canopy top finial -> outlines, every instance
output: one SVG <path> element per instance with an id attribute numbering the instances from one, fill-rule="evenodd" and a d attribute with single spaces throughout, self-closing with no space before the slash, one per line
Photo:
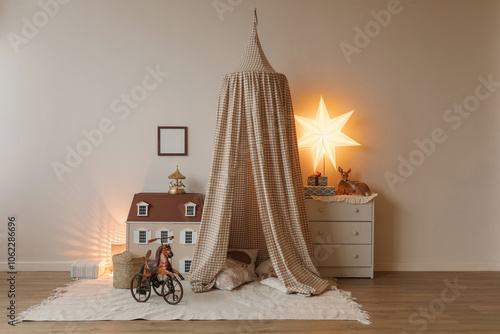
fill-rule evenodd
<path id="1" fill-rule="evenodd" d="M 259 39 L 257 31 L 258 20 L 257 11 L 255 7 L 253 17 L 253 26 L 251 35 L 245 53 L 236 67 L 234 72 L 268 72 L 274 73 L 276 72 L 272 67 L 268 61 L 262 49 Z"/>

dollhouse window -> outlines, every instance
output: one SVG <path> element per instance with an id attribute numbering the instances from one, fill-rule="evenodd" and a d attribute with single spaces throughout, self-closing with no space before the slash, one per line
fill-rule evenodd
<path id="1" fill-rule="evenodd" d="M 192 202 L 190 202 L 185 204 L 185 216 L 189 217 L 193 217 L 196 216 L 196 204 Z"/>
<path id="2" fill-rule="evenodd" d="M 169 237 L 169 231 L 161 231 L 161 242 L 165 244 L 165 243 L 169 243 L 170 240 L 169 239 L 170 235 Z"/>
<path id="3" fill-rule="evenodd" d="M 188 244 L 192 244 L 193 242 L 193 231 L 186 231 L 185 234 L 185 243 Z"/>
<path id="4" fill-rule="evenodd" d="M 189 229 L 185 229 L 180 232 L 180 243 L 183 244 L 195 244 L 196 242 L 197 236 L 197 232 L 193 230 L 188 228 Z"/>
<path id="5" fill-rule="evenodd" d="M 138 212 L 137 215 L 140 216 L 148 216 L 148 208 L 149 204 L 145 202 L 139 202 L 141 203 L 137 203 Z"/>
<path id="6" fill-rule="evenodd" d="M 139 244 L 147 244 L 147 241 L 151 239 L 151 231 L 148 230 L 143 228 L 141 228 L 134 231 L 134 243 Z"/>
<path id="7" fill-rule="evenodd" d="M 190 273 L 190 271 L 192 263 L 192 259 L 188 258 L 186 258 L 184 259 L 179 261 L 179 270 L 184 274 Z"/>
<path id="8" fill-rule="evenodd" d="M 147 240 L 146 231 L 139 231 L 139 243 L 146 243 Z"/>
<path id="9" fill-rule="evenodd" d="M 184 271 L 185 273 L 189 273 L 190 272 L 190 268 L 191 266 L 192 260 L 185 260 L 184 263 Z"/>
<path id="10" fill-rule="evenodd" d="M 161 228 L 155 232 L 155 236 L 157 239 L 156 243 L 159 243 L 168 244 L 172 243 L 172 240 L 169 240 L 169 236 L 170 238 L 173 234 L 174 233 L 170 230 L 165 228 Z"/>

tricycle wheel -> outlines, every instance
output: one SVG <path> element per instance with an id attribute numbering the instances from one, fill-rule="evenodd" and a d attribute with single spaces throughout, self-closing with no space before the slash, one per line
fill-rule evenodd
<path id="1" fill-rule="evenodd" d="M 158 279 L 158 275 L 151 280 L 151 284 L 155 293 L 159 296 L 163 296 L 161 292 L 162 292 L 162 287 L 164 282 Z"/>
<path id="2" fill-rule="evenodd" d="M 151 287 L 148 279 L 143 273 L 139 273 L 134 275 L 131 281 L 130 289 L 133 297 L 137 302 L 146 302 L 150 298 L 151 292 Z"/>
<path id="3" fill-rule="evenodd" d="M 178 303 L 182 300 L 183 294 L 183 289 L 182 285 L 177 279 L 175 276 L 173 278 L 169 276 L 167 276 L 163 284 L 162 289 L 162 294 L 165 301 L 170 304 L 174 305 Z"/>

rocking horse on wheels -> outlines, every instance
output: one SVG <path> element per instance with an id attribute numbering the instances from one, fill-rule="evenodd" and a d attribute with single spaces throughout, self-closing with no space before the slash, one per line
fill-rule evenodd
<path id="1" fill-rule="evenodd" d="M 141 268 L 141 272 L 134 275 L 131 281 L 130 289 L 133 297 L 137 302 L 145 302 L 150 298 L 151 292 L 151 285 L 157 295 L 162 296 L 167 303 L 174 305 L 180 302 L 183 296 L 183 289 L 182 285 L 175 275 L 178 275 L 181 280 L 185 279 L 177 270 L 173 269 L 170 260 L 174 255 L 169 244 L 163 244 L 163 239 L 161 239 L 161 245 L 156 252 L 155 260 L 148 260 L 152 250 L 147 251 L 145 265 Z M 159 239 L 155 238 L 148 241 L 148 244 Z M 171 241 L 174 237 L 172 236 L 167 239 Z"/>

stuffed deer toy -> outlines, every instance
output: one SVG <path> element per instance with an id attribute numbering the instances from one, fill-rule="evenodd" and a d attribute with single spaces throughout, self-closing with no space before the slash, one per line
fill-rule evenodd
<path id="1" fill-rule="evenodd" d="M 337 195 L 348 195 L 353 194 L 367 196 L 371 195 L 371 191 L 369 187 L 364 183 L 357 181 L 348 180 L 349 174 L 351 172 L 351 168 L 344 172 L 342 168 L 339 166 L 338 170 L 340 174 L 341 178 L 338 183 L 337 188 L 334 193 Z"/>

